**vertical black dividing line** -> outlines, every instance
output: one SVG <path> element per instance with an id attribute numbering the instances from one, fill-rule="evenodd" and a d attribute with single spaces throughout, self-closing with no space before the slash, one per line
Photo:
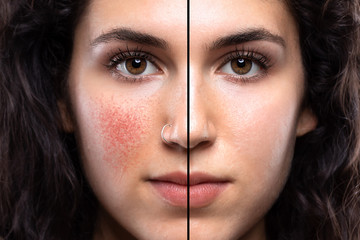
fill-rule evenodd
<path id="1" fill-rule="evenodd" d="M 190 184 L 190 132 L 190 0 L 187 0 L 187 239 L 189 240 L 190 238 Z"/>

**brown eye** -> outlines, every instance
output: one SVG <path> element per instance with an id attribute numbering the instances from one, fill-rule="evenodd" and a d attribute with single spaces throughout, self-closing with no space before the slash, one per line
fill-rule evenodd
<path id="1" fill-rule="evenodd" d="M 147 65 L 147 61 L 145 59 L 137 58 L 130 58 L 126 60 L 125 61 L 125 65 L 126 69 L 129 73 L 134 75 L 138 75 L 142 73 L 146 70 Z"/>
<path id="2" fill-rule="evenodd" d="M 252 68 L 253 62 L 245 58 L 236 58 L 238 59 L 233 59 L 231 62 L 231 67 L 234 72 L 240 75 L 243 75 L 249 73 Z"/>

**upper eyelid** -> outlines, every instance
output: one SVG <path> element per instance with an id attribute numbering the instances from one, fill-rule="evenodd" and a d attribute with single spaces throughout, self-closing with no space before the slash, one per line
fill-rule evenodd
<path id="1" fill-rule="evenodd" d="M 151 53 L 150 53 L 143 51 L 136 50 L 132 51 L 128 50 L 129 51 L 123 51 L 119 50 L 119 52 L 114 54 L 110 57 L 110 63 L 112 62 L 116 62 L 123 61 L 127 59 L 133 58 L 137 57 L 146 59 L 153 63 L 155 62 L 154 58 Z"/>

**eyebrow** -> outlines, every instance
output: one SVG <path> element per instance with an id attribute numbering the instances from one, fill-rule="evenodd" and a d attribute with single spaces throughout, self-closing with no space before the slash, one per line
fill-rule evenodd
<path id="1" fill-rule="evenodd" d="M 285 40 L 281 37 L 278 35 L 272 33 L 265 29 L 260 28 L 262 29 L 250 29 L 245 31 L 241 31 L 237 33 L 233 34 L 223 37 L 221 37 L 214 41 L 210 47 L 210 50 L 214 50 L 233 45 L 245 43 L 246 42 L 263 40 L 261 41 L 268 41 L 276 43 L 280 45 L 285 48 L 286 47 Z"/>
<path id="2" fill-rule="evenodd" d="M 152 46 L 157 48 L 166 49 L 168 48 L 168 45 L 166 41 L 162 39 L 149 34 L 136 31 L 126 28 L 116 28 L 106 33 L 102 34 L 93 40 L 90 45 L 93 47 L 102 43 L 106 43 L 113 40 L 124 41 L 129 41 L 134 42 L 140 44 Z"/>

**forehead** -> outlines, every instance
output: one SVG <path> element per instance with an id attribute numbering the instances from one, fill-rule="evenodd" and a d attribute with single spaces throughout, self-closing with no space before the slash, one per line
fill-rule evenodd
<path id="1" fill-rule="evenodd" d="M 207 37 L 209 38 L 220 37 L 219 34 L 223 35 L 232 34 L 237 31 L 242 31 L 248 29 L 265 29 L 274 34 L 282 36 L 284 38 L 290 38 L 294 36 L 294 30 L 296 30 L 296 23 L 286 5 L 283 1 L 279 0 L 228 0 L 224 1 L 212 0 L 190 0 L 191 18 L 191 29 L 194 29 L 194 35 Z"/>
<path id="2" fill-rule="evenodd" d="M 190 38 L 191 44 L 208 45 L 216 39 L 224 35 L 229 35 L 249 29 L 265 29 L 273 34 L 281 36 L 287 42 L 291 42 L 298 41 L 298 37 L 296 23 L 283 0 L 228 0 L 224 1 L 214 0 L 191 0 L 189 5 L 190 9 Z M 86 38 L 90 42 L 98 36 L 115 28 L 127 28 L 144 33 L 148 33 L 164 40 L 169 43 L 170 49 L 182 49 L 186 43 L 188 21 L 187 18 L 187 0 L 139 0 L 135 1 L 131 0 L 92 0 L 80 22 L 81 30 Z"/>
<path id="3" fill-rule="evenodd" d="M 172 30 L 174 37 L 180 33 L 186 37 L 187 15 L 187 0 L 135 0 L 91 0 L 86 12 L 82 18 L 81 24 L 90 30 L 91 39 L 103 33 L 119 27 L 126 28 L 145 33 L 156 33 L 157 36 L 165 38 L 170 37 L 168 32 Z"/>

